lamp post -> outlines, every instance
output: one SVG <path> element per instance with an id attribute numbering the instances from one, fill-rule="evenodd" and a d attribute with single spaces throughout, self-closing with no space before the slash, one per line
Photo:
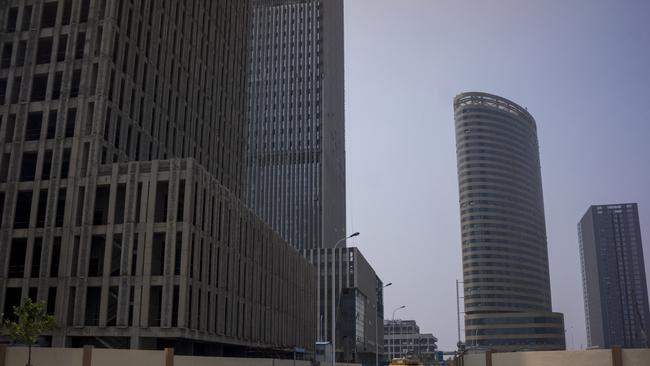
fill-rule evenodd
<path id="1" fill-rule="evenodd" d="M 392 349 L 394 346 L 395 335 L 394 331 L 395 327 L 394 328 L 395 320 L 395 312 L 396 312 L 401 309 L 406 308 L 406 305 L 403 305 L 393 310 L 392 316 L 391 329 L 392 329 L 391 334 L 392 332 L 391 345 L 390 353 L 391 357 L 390 358 L 392 359 L 394 355 L 392 351 Z"/>
<path id="2" fill-rule="evenodd" d="M 376 312 L 376 318 L 375 333 L 376 353 L 376 366 L 379 366 L 379 360 L 378 347 L 379 343 L 378 338 L 378 330 L 379 326 L 378 321 L 378 312 Z M 392 282 L 390 282 L 385 285 L 382 286 L 382 289 L 392 285 Z M 379 294 L 379 290 L 378 288 L 377 295 L 377 301 L 378 299 Z M 382 308 L 382 320 L 383 318 L 383 306 Z M 382 329 L 383 327 L 383 321 L 382 323 Z M 382 348 L 383 350 L 383 346 L 382 344 Z"/>
<path id="3" fill-rule="evenodd" d="M 335 365 L 336 363 L 336 328 L 335 330 L 336 322 L 336 313 L 335 288 L 336 270 L 335 255 L 335 251 L 338 245 L 346 241 L 347 239 L 358 236 L 361 233 L 356 232 L 346 237 L 342 238 L 336 242 L 332 249 L 332 283 L 331 290 L 332 324 L 332 364 Z"/>

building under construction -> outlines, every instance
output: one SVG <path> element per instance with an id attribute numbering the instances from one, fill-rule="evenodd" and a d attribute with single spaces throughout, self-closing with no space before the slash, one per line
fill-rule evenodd
<path id="1" fill-rule="evenodd" d="M 180 354 L 232 354 L 272 349 L 281 350 L 296 346 L 312 349 L 315 342 L 315 271 L 310 264 L 243 204 L 246 134 L 245 111 L 249 4 L 245 1 L 108 0 L 0 0 L 0 305 L 6 314 L 25 297 L 46 302 L 48 311 L 54 314 L 59 328 L 45 338 L 53 346 L 97 345 L 102 347 L 153 349 L 172 346 Z"/>

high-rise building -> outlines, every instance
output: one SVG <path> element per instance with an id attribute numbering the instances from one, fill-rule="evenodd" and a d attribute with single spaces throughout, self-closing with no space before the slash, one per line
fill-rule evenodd
<path id="1" fill-rule="evenodd" d="M 345 182 L 343 0 L 253 0 L 250 28 L 250 50 L 248 89 L 248 149 L 246 202 L 287 241 L 300 250 L 317 271 L 317 305 L 313 316 L 317 324 L 315 334 L 320 342 L 331 342 L 336 334 L 336 353 L 339 360 L 374 364 L 376 348 L 381 347 L 382 329 L 375 324 L 383 320 L 381 289 L 375 290 L 379 280 L 374 271 L 356 248 L 333 248 L 346 237 Z M 335 286 L 336 322 L 334 333 L 331 325 L 332 282 Z"/>
<path id="2" fill-rule="evenodd" d="M 139 348 L 149 349 L 173 346 L 177 353 L 230 354 L 254 348 L 287 349 L 294 346 L 314 349 L 315 270 L 301 255 L 243 204 L 246 154 L 246 103 L 249 3 L 236 0 L 209 1 L 153 0 L 126 1 L 84 0 L 35 1 L 4 1 L 0 9 L 0 303 L 6 315 L 25 297 L 47 302 L 47 310 L 54 314 L 59 328 L 46 336 L 54 346 L 93 344 L 100 347 Z"/>
<path id="3" fill-rule="evenodd" d="M 629 348 L 649 347 L 650 312 L 637 204 L 633 203 L 620 204 L 591 206 L 578 224 L 578 234 L 579 238 L 587 335 L 589 346 L 610 347 L 616 345 Z"/>
<path id="4" fill-rule="evenodd" d="M 246 201 L 262 219 L 269 223 L 278 233 L 296 248 L 305 249 L 332 247 L 346 233 L 345 194 L 343 10 L 343 0 L 254 0 L 250 25 L 250 74 L 248 82 L 248 116 L 249 120 L 247 174 L 248 184 Z"/>
<path id="5" fill-rule="evenodd" d="M 465 334 L 467 347 L 479 347 L 500 350 L 539 349 L 565 349 L 563 315 L 551 312 L 551 296 L 541 173 L 535 120 L 527 110 L 504 98 L 486 93 L 470 92 L 455 96 L 454 107 L 461 222 L 464 286 Z"/>

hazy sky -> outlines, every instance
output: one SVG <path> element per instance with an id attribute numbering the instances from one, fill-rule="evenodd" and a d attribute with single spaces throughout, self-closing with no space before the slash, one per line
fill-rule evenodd
<path id="1" fill-rule="evenodd" d="M 423 332 L 434 332 L 443 351 L 456 347 L 455 280 L 462 277 L 458 197 L 452 98 L 463 91 L 482 91 L 500 95 L 528 108 L 538 125 L 554 311 L 564 312 L 569 349 L 586 344 L 577 230 L 577 223 L 590 205 L 637 201 L 640 211 L 647 273 L 650 262 L 650 18 L 650 1 L 550 0 L 346 0 L 345 17 L 348 232 L 361 231 L 361 236 L 349 244 L 360 248 L 384 282 L 394 282 L 385 292 L 385 317 L 390 319 L 396 306 L 407 305 L 395 317 L 415 319 Z"/>

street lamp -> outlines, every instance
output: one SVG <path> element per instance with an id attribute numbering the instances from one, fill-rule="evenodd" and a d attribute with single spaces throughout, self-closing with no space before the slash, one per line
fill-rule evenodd
<path id="1" fill-rule="evenodd" d="M 379 362 L 378 345 L 379 345 L 378 338 L 378 330 L 379 326 L 378 321 L 378 313 L 376 310 L 375 334 L 376 352 L 376 366 L 379 366 Z M 392 285 L 392 282 L 390 282 L 385 285 L 382 286 L 382 289 Z M 379 288 L 377 291 L 377 299 L 378 301 L 379 292 Z M 383 318 L 383 307 L 382 309 L 382 320 Z M 382 323 L 382 329 L 383 327 L 383 321 Z M 382 344 L 382 348 L 383 350 L 383 346 Z"/>
<path id="2" fill-rule="evenodd" d="M 331 293 L 332 301 L 331 299 L 332 315 L 332 362 L 334 366 L 336 363 L 336 328 L 335 330 L 336 322 L 336 312 L 335 289 L 336 270 L 335 257 L 335 250 L 339 244 L 344 243 L 347 239 L 361 235 L 358 231 L 346 237 L 342 238 L 336 242 L 332 249 L 332 288 Z"/>
<path id="3" fill-rule="evenodd" d="M 391 327 L 392 331 L 391 346 L 390 353 L 391 357 L 390 358 L 392 359 L 394 355 L 392 351 L 394 346 L 395 335 L 394 331 L 395 317 L 395 312 L 401 309 L 406 308 L 406 305 L 402 305 L 394 310 L 393 309 Z"/>

